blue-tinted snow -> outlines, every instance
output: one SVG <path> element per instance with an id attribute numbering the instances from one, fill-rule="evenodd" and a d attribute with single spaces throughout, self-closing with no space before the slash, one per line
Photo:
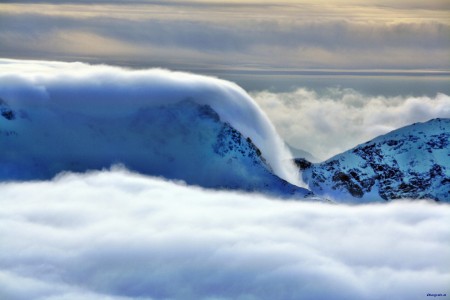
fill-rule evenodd
<path id="1" fill-rule="evenodd" d="M 80 171 L 107 168 L 114 164 L 123 164 L 128 168 L 146 174 L 181 180 L 206 187 L 267 191 L 285 194 L 298 194 L 302 196 L 309 192 L 285 181 L 298 184 L 299 179 L 292 164 L 284 158 L 288 155 L 284 145 L 265 115 L 244 91 L 232 83 L 212 78 L 160 70 L 133 71 L 103 66 L 91 66 L 78 63 L 30 62 L 4 60 L 0 62 L 5 67 L 0 73 L 0 96 L 5 113 L 10 110 L 16 115 L 15 119 L 0 117 L 0 179 L 8 180 L 48 179 L 63 171 Z"/>
<path id="2" fill-rule="evenodd" d="M 319 195 L 326 195 L 338 201 L 351 202 L 383 201 L 401 198 L 427 198 L 442 201 L 450 201 L 450 119 L 442 119 L 438 118 L 422 123 L 417 123 L 404 127 L 360 145 L 319 164 L 314 164 L 309 168 L 303 171 L 303 179 L 308 182 L 311 190 Z"/>

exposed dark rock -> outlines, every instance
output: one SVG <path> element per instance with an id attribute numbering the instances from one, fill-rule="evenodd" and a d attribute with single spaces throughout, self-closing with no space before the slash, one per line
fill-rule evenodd
<path id="1" fill-rule="evenodd" d="M 0 98 L 0 112 L 1 116 L 8 120 L 14 120 L 16 117 L 15 113 L 9 106 L 6 101 Z"/>
<path id="2" fill-rule="evenodd" d="M 294 161 L 295 165 L 301 170 L 305 170 L 311 167 L 312 165 L 312 163 L 307 160 L 303 158 L 295 158 Z"/>
<path id="3" fill-rule="evenodd" d="M 342 172 L 338 172 L 332 178 L 335 183 L 335 184 L 332 189 L 338 189 L 336 188 L 342 187 L 348 190 L 351 195 L 357 198 L 361 198 L 362 197 L 364 193 L 361 187 L 359 186 L 357 181 L 346 174 Z"/>
<path id="4" fill-rule="evenodd" d="M 5 119 L 10 120 L 14 120 L 15 118 L 15 113 L 11 110 L 3 110 L 2 109 L 1 114 Z"/>

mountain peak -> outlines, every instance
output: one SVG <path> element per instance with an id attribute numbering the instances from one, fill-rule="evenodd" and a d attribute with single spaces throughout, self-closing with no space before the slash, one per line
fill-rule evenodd
<path id="1" fill-rule="evenodd" d="M 255 145 L 250 137 L 245 136 L 228 122 L 222 120 L 219 114 L 209 105 L 187 100 L 164 105 L 136 107 L 135 111 L 111 118 L 102 118 L 77 112 L 55 110 L 46 106 L 28 111 L 33 121 L 21 119 L 13 126 L 17 134 L 0 136 L 0 180 L 48 179 L 63 171 L 83 172 L 87 170 L 107 168 L 113 164 L 122 164 L 132 170 L 144 174 L 185 181 L 187 183 L 204 187 L 251 191 L 258 191 L 285 197 L 302 197 L 312 194 L 307 190 L 293 185 L 275 175 L 269 161 L 265 157 L 263 152 Z"/>
<path id="2" fill-rule="evenodd" d="M 450 119 L 438 118 L 421 123 L 416 123 L 390 132 L 333 157 L 324 162 L 308 166 L 302 161 L 303 173 L 302 171 L 303 180 L 308 183 L 311 190 L 318 195 L 327 195 L 339 201 L 352 202 L 381 201 L 405 198 L 424 199 L 433 199 L 437 201 L 450 201 Z"/>

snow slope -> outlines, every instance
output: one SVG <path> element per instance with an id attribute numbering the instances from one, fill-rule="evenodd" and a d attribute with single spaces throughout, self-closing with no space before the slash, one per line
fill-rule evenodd
<path id="1" fill-rule="evenodd" d="M 382 201 L 403 198 L 427 198 L 439 201 L 450 202 L 450 119 L 434 119 L 427 122 L 413 124 L 388 133 L 331 158 L 322 163 L 312 164 L 304 160 L 297 160 L 297 164 L 302 170 L 303 179 L 314 193 L 330 197 L 338 201 L 353 202 Z"/>
<path id="2" fill-rule="evenodd" d="M 188 183 L 208 187 L 264 191 L 284 195 L 306 195 L 310 192 L 296 186 L 299 178 L 293 179 L 293 166 L 284 162 L 285 151 L 283 143 L 266 117 L 246 93 L 233 84 L 216 79 L 161 70 L 129 71 L 117 68 L 79 64 L 40 62 L 0 61 L 6 68 L 0 71 L 0 180 L 13 180 L 48 179 L 63 171 L 80 171 L 107 168 L 113 164 L 123 164 L 128 168 L 146 174 L 182 180 Z"/>

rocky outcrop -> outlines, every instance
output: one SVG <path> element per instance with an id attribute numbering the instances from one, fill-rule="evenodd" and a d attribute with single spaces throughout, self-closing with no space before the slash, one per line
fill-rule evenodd
<path id="1" fill-rule="evenodd" d="M 13 120 L 16 118 L 16 114 L 2 98 L 0 98 L 0 113 L 3 118 L 7 120 Z"/>

